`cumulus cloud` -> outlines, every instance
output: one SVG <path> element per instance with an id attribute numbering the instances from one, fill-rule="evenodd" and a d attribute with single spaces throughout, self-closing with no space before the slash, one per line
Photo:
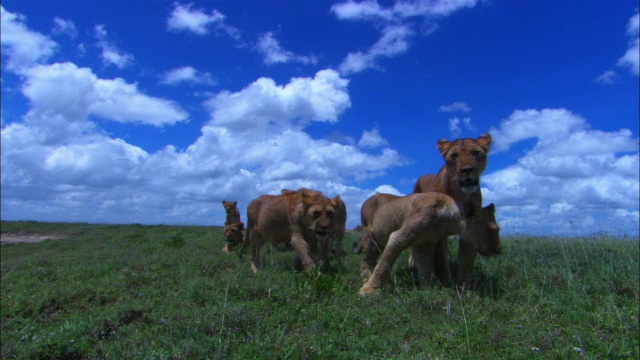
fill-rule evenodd
<path id="1" fill-rule="evenodd" d="M 186 66 L 173 69 L 164 74 L 160 82 L 164 84 L 175 85 L 186 82 L 187 83 L 207 85 L 215 85 L 216 81 L 212 77 L 210 73 L 206 72 L 198 72 L 198 70 L 190 66 Z"/>
<path id="2" fill-rule="evenodd" d="M 108 34 L 104 25 L 96 25 L 94 29 L 96 40 L 97 38 L 97 45 L 102 51 L 101 55 L 104 63 L 108 65 L 114 65 L 120 69 L 124 68 L 132 63 L 134 59 L 132 55 L 122 51 L 114 43 L 109 40 Z"/>
<path id="3" fill-rule="evenodd" d="M 293 126 L 303 126 L 310 121 L 334 123 L 338 120 L 338 115 L 351 106 L 347 90 L 348 80 L 342 78 L 334 70 L 322 70 L 317 72 L 314 78 L 294 78 L 286 85 L 278 85 L 271 78 L 260 78 L 239 92 L 233 93 L 226 91 L 221 92 L 206 103 L 213 111 L 212 122 L 217 125 L 223 125 L 238 131 L 263 131 L 267 126 L 275 125 L 287 128 Z"/>
<path id="4" fill-rule="evenodd" d="M 552 109 L 534 110 L 516 110 L 496 128 L 491 129 L 495 152 L 504 151 L 520 141 L 534 139 L 536 144 L 512 165 L 483 177 L 483 193 L 486 201 L 494 202 L 509 215 L 502 217 L 502 228 L 518 232 L 543 233 L 550 229 L 566 234 L 605 232 L 634 234 L 638 232 L 639 166 L 638 140 L 628 128 L 610 132 L 593 130 L 585 119 L 565 109 Z"/>
<path id="5" fill-rule="evenodd" d="M 339 67 L 341 73 L 346 74 L 358 73 L 370 68 L 379 69 L 378 60 L 393 57 L 405 52 L 410 48 L 410 38 L 416 34 L 413 28 L 419 25 L 428 30 L 421 33 L 429 36 L 437 27 L 435 20 L 449 15 L 458 10 L 475 6 L 478 0 L 454 0 L 442 1 L 420 0 L 397 1 L 392 7 L 383 7 L 375 0 L 368 0 L 360 2 L 350 0 L 332 5 L 331 10 L 339 20 L 370 21 L 382 28 L 380 39 L 368 50 L 349 53 Z"/>
<path id="6" fill-rule="evenodd" d="M 176 2 L 174 5 L 174 9 L 167 21 L 167 28 L 171 31 L 188 31 L 201 36 L 209 34 L 210 26 L 217 30 L 223 31 L 236 40 L 240 39 L 239 31 L 233 27 L 225 24 L 225 15 L 215 9 L 209 14 L 201 9 L 194 9 L 192 4 L 183 5 Z"/>
<path id="7" fill-rule="evenodd" d="M 157 126 L 170 125 L 187 119 L 188 114 L 176 104 L 167 100 L 151 97 L 139 91 L 136 84 L 130 84 L 119 78 L 111 80 L 99 79 L 89 68 L 80 68 L 71 63 L 59 63 L 51 65 L 41 65 L 33 67 L 26 72 L 27 78 L 22 90 L 24 95 L 29 99 L 32 105 L 32 112 L 58 114 L 71 121 L 84 121 L 90 114 L 113 121 L 139 123 Z"/>
<path id="8" fill-rule="evenodd" d="M 466 113 L 471 111 L 471 109 L 466 103 L 462 102 L 454 102 L 454 103 L 447 105 L 441 105 L 438 110 L 440 112 L 459 112 Z"/>
<path id="9" fill-rule="evenodd" d="M 307 56 L 297 55 L 290 51 L 283 49 L 278 41 L 270 31 L 260 37 L 256 45 L 257 50 L 263 55 L 263 62 L 268 65 L 293 62 L 297 62 L 305 64 L 317 64 L 317 59 L 313 56 Z"/>
<path id="10" fill-rule="evenodd" d="M 350 227 L 357 225 L 360 205 L 371 191 L 343 184 L 347 181 L 358 181 L 382 175 L 390 168 L 405 162 L 396 151 L 380 144 L 375 151 L 365 151 L 361 148 L 312 137 L 303 131 L 305 121 L 336 122 L 341 114 L 349 108 L 348 82 L 332 70 L 320 70 L 314 77 L 294 78 L 287 83 L 278 85 L 272 79 L 261 78 L 236 93 L 220 92 L 208 105 L 212 119 L 201 128 L 201 135 L 183 151 L 170 144 L 152 154 L 123 140 L 109 137 L 91 119 L 91 115 L 100 115 L 118 121 L 121 114 L 114 109 L 100 108 L 113 100 L 113 106 L 123 110 L 134 105 L 122 102 L 142 95 L 135 87 L 121 79 L 107 80 L 97 78 L 90 70 L 68 63 L 36 67 L 30 72 L 22 91 L 31 101 L 31 108 L 22 121 L 5 125 L 2 130 L 2 215 L 8 219 L 36 218 L 40 220 L 64 221 L 174 223 L 221 224 L 225 218 L 220 199 L 238 200 L 243 214 L 250 200 L 263 193 L 278 194 L 282 188 L 308 187 L 323 191 L 328 196 L 341 195 L 348 205 Z M 261 131 L 250 131 L 237 124 L 243 122 L 248 128 L 259 127 Z M 161 104 L 164 100 L 151 98 Z"/>
<path id="11" fill-rule="evenodd" d="M 6 11 L 3 6 L 0 6 L 1 21 L 0 25 L 2 53 L 3 60 L 7 57 L 6 63 L 9 70 L 16 71 L 46 61 L 54 54 L 58 43 L 39 33 L 29 30 L 25 25 L 26 19 L 23 15 Z"/>
<path id="12" fill-rule="evenodd" d="M 629 48 L 625 54 L 620 58 L 618 60 L 618 65 L 627 68 L 636 75 L 639 75 L 640 68 L 639 63 L 640 50 L 639 45 L 639 15 L 635 14 L 629 21 L 627 25 L 627 29 L 626 33 L 630 39 L 629 42 Z"/>

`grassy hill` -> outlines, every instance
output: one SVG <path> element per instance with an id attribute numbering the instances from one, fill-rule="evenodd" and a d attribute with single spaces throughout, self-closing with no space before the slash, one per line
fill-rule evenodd
<path id="1" fill-rule="evenodd" d="M 639 239 L 618 239 L 605 236 L 569 238 L 503 237 L 503 252 L 499 257 L 477 260 L 476 289 L 460 294 L 454 289 L 434 285 L 418 289 L 407 267 L 406 254 L 398 261 L 390 286 L 379 295 L 361 299 L 357 294 L 362 282 L 359 276 L 360 257 L 350 253 L 321 275 L 308 276 L 291 270 L 292 253 L 266 246 L 262 248 L 263 269 L 256 275 L 251 273 L 248 254 L 242 259 L 219 251 L 224 244 L 221 227 L 62 224 L 27 222 L 1 222 L 1 233 L 65 235 L 61 240 L 1 245 L 1 359 L 200 359 L 209 358 L 310 359 L 314 358 L 361 359 L 389 358 L 400 359 L 503 359 L 639 358 Z M 344 246 L 359 238 L 357 233 L 348 233 Z M 456 246 L 450 245 L 451 259 L 455 259 Z"/>

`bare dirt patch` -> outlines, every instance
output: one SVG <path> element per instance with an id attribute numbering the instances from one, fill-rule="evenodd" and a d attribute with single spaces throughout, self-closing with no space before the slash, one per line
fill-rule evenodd
<path id="1" fill-rule="evenodd" d="M 47 240 L 55 240 L 62 239 L 68 237 L 68 235 L 39 233 L 27 231 L 19 231 L 17 232 L 4 232 L 0 233 L 0 243 L 34 243 L 41 242 Z"/>

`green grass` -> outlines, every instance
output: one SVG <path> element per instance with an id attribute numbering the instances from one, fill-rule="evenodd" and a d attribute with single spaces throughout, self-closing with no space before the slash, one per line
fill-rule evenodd
<path id="1" fill-rule="evenodd" d="M 27 222 L 2 222 L 1 232 L 30 231 L 65 234 L 70 237 L 33 244 L 3 244 L 1 248 L 1 358 L 6 359 L 197 359 L 214 358 L 305 359 L 319 358 L 364 359 L 388 358 L 401 359 L 529 359 L 634 358 L 639 357 L 639 239 L 622 240 L 608 237 L 560 238 L 503 237 L 503 255 L 477 261 L 476 289 L 459 295 L 455 290 L 434 285 L 419 289 L 406 267 L 407 253 L 399 260 L 390 285 L 379 295 L 361 299 L 357 294 L 362 282 L 359 276 L 360 256 L 349 254 L 320 275 L 308 276 L 291 270 L 292 253 L 265 246 L 262 250 L 264 268 L 256 275 L 251 274 L 248 256 L 242 259 L 220 252 L 224 242 L 220 227 L 62 224 Z M 358 237 L 348 234 L 345 247 Z M 455 246 L 451 245 L 451 259 L 455 259 Z"/>

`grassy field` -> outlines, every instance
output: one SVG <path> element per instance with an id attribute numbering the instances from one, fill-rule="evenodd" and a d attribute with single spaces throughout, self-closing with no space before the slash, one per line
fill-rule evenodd
<path id="1" fill-rule="evenodd" d="M 620 240 L 604 236 L 573 238 L 504 237 L 502 256 L 477 261 L 476 289 L 460 295 L 456 290 L 435 285 L 418 289 L 406 265 L 406 254 L 398 261 L 391 285 L 377 296 L 361 298 L 356 294 L 363 282 L 359 277 L 360 256 L 350 253 L 320 276 L 308 276 L 291 269 L 292 253 L 265 246 L 262 251 L 264 267 L 256 276 L 251 273 L 248 256 L 241 260 L 220 251 L 224 243 L 220 227 L 60 224 L 28 222 L 1 222 L 1 232 L 27 232 L 67 235 L 63 240 L 1 245 L 1 358 L 6 359 L 171 359 L 240 358 L 277 359 L 467 359 L 522 359 L 639 358 L 639 239 Z M 348 234 L 344 246 L 359 238 L 356 234 Z M 450 246 L 452 260 L 457 246 Z"/>

